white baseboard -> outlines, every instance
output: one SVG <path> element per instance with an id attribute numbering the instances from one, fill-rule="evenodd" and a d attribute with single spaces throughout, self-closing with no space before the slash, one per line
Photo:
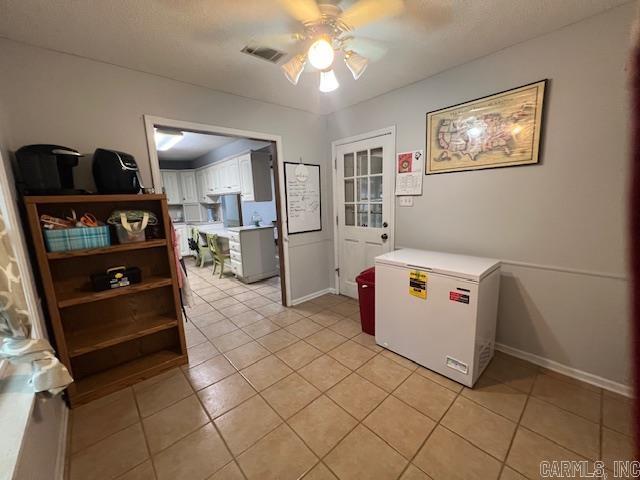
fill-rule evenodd
<path id="1" fill-rule="evenodd" d="M 552 360 L 521 350 L 500 343 L 496 343 L 494 348 L 502 352 L 556 372 L 581 381 L 632 398 L 633 390 L 631 386 L 623 384 L 586 372 L 573 368 Z"/>
<path id="2" fill-rule="evenodd" d="M 61 422 L 58 445 L 58 449 L 55 470 L 55 480 L 65 480 L 65 472 L 67 448 L 69 443 L 68 441 L 69 423 L 69 408 L 64 404 Z"/>
<path id="3" fill-rule="evenodd" d="M 328 288 L 323 290 L 319 291 L 291 300 L 290 304 L 293 306 L 297 305 L 329 293 L 335 294 L 335 288 Z"/>

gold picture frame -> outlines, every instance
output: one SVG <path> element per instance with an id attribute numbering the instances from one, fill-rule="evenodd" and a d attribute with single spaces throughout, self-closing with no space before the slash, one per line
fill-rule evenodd
<path id="1" fill-rule="evenodd" d="M 542 124 L 545 92 L 547 83 L 547 79 L 460 104 L 427 113 L 426 140 L 427 153 L 425 174 L 433 174 L 533 164 L 538 163 Z"/>

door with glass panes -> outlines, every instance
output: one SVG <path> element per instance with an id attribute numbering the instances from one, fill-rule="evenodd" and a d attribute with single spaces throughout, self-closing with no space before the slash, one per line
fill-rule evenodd
<path id="1" fill-rule="evenodd" d="M 374 265 L 374 258 L 393 249 L 393 198 L 392 193 L 394 144 L 391 134 L 382 136 L 337 146 L 336 151 L 336 178 L 337 226 L 339 289 L 341 294 L 357 298 L 357 285 L 355 279 L 360 272 Z"/>

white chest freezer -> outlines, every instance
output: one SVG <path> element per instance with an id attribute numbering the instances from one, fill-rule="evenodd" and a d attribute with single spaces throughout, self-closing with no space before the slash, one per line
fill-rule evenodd
<path id="1" fill-rule="evenodd" d="M 411 249 L 400 249 L 375 258 L 376 280 L 375 317 L 376 343 L 419 364 L 471 388 L 493 357 L 494 349 L 500 275 L 500 261 L 492 259 Z"/>

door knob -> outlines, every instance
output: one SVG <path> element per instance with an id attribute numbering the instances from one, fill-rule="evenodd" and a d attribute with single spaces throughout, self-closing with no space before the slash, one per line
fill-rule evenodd
<path id="1" fill-rule="evenodd" d="M 385 233 L 381 235 L 381 239 L 383 240 L 387 240 L 388 239 L 388 235 Z"/>
<path id="2" fill-rule="evenodd" d="M 382 223 L 383 228 L 387 228 L 388 227 L 388 223 L 387 222 L 383 222 L 383 225 Z"/>

